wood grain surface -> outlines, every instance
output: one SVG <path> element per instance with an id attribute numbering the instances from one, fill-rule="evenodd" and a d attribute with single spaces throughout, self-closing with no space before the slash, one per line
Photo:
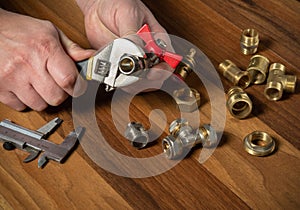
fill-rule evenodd
<path id="1" fill-rule="evenodd" d="M 238 120 L 226 113 L 226 123 L 221 143 L 210 158 L 202 164 L 198 162 L 202 147 L 197 147 L 187 157 L 165 173 L 147 178 L 129 178 L 116 175 L 102 168 L 89 157 L 82 145 L 78 146 L 63 165 L 51 160 L 44 169 L 38 169 L 36 160 L 27 164 L 22 162 L 27 155 L 19 150 L 7 151 L 0 147 L 0 208 L 7 209 L 219 209 L 299 209 L 300 205 L 300 117 L 300 88 L 298 83 L 295 94 L 285 94 L 284 98 L 277 102 L 268 101 L 263 94 L 264 85 L 255 85 L 246 89 L 254 103 L 254 109 L 250 118 L 243 120 Z M 300 77 L 300 2 L 295 0 L 232 0 L 228 1 L 218 0 L 165 0 L 159 1 L 143 0 L 169 33 L 188 40 L 204 52 L 216 68 L 224 59 L 230 59 L 243 69 L 247 67 L 251 56 L 245 56 L 240 53 L 239 39 L 243 29 L 254 28 L 259 32 L 261 39 L 259 54 L 266 56 L 273 62 L 280 62 L 287 66 L 287 73 Z M 51 21 L 64 31 L 70 38 L 84 47 L 89 47 L 84 31 L 83 16 L 75 1 L 43 0 L 11 1 L 0 0 L 1 7 L 10 10 Z M 96 100 L 95 113 L 97 122 L 107 141 L 113 149 L 127 156 L 141 158 L 151 157 L 161 153 L 161 141 L 167 134 L 167 126 L 163 128 L 164 132 L 155 143 L 143 150 L 135 150 L 115 127 L 111 114 L 111 106 L 112 94 L 100 90 Z M 74 129 L 72 111 L 72 99 L 57 107 L 50 107 L 42 112 L 29 111 L 17 112 L 0 103 L 0 121 L 6 118 L 31 129 L 36 129 L 55 117 L 60 117 L 65 121 L 48 140 L 59 143 Z M 130 105 L 130 120 L 142 122 L 146 128 L 150 127 L 149 115 L 155 109 L 161 109 L 165 115 L 156 115 L 153 119 L 166 119 L 168 124 L 180 116 L 172 98 L 162 91 L 156 91 L 135 96 Z M 243 150 L 242 139 L 254 130 L 264 130 L 273 136 L 278 145 L 275 153 L 266 157 L 255 157 L 248 154 Z M 210 122 L 211 118 L 210 100 L 204 87 L 193 73 L 187 80 L 187 84 L 200 91 L 202 103 L 200 110 L 201 124 Z M 230 83 L 221 76 L 225 91 L 231 87 Z"/>

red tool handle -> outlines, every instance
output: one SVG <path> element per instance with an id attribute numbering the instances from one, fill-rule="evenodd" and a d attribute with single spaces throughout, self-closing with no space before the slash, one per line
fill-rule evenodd
<path id="1" fill-rule="evenodd" d="M 150 52 L 151 52 L 157 55 L 161 61 L 165 61 L 171 68 L 175 69 L 182 60 L 183 58 L 182 56 L 165 50 L 158 46 L 151 33 L 149 26 L 146 23 L 137 33 L 138 36 L 145 42 L 145 46 L 144 48 Z"/>

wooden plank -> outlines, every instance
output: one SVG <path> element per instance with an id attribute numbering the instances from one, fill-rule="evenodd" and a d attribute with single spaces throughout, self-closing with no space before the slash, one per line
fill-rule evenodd
<path id="1" fill-rule="evenodd" d="M 83 147 L 79 145 L 77 149 L 63 165 L 51 161 L 43 170 L 38 169 L 36 161 L 26 164 L 22 163 L 25 153 L 18 151 L 8 152 L 0 148 L 0 206 L 5 209 L 26 208 L 38 209 L 77 208 L 146 209 L 218 208 L 243 209 L 250 208 L 259 209 L 274 208 L 295 209 L 299 207 L 300 185 L 298 176 L 300 172 L 299 114 L 299 85 L 295 94 L 288 95 L 280 102 L 269 102 L 263 95 L 264 86 L 253 86 L 247 89 L 254 103 L 253 115 L 248 119 L 240 121 L 233 118 L 227 113 L 226 127 L 221 143 L 211 157 L 203 164 L 199 164 L 199 155 L 204 150 L 198 147 L 185 159 L 169 171 L 154 177 L 135 179 L 118 176 L 103 169 L 91 160 Z M 215 67 L 225 59 L 231 59 L 242 68 L 247 68 L 250 57 L 241 55 L 239 48 L 239 37 L 242 29 L 249 27 L 256 27 L 262 35 L 263 41 L 259 52 L 272 60 L 282 62 L 288 67 L 288 73 L 295 74 L 299 78 L 299 33 L 299 1 L 240 1 L 236 0 L 228 1 L 187 0 L 181 1 L 154 1 L 144 0 L 165 28 L 171 33 L 189 40 L 203 51 L 211 60 Z M 84 35 L 83 17 L 74 1 L 45 0 L 41 1 L 12 1 L 0 1 L 0 5 L 32 16 L 51 20 L 76 42 L 88 48 L 88 43 Z M 112 93 L 104 94 L 103 90 L 99 90 L 96 102 L 96 115 L 98 124 L 108 143 L 117 151 L 125 155 L 138 158 L 152 157 L 162 152 L 161 141 L 167 134 L 167 124 L 157 143 L 143 150 L 135 150 L 115 127 L 111 114 L 111 105 Z M 31 111 L 27 112 L 15 112 L 0 103 L 0 120 L 8 118 L 24 126 L 34 129 L 57 116 L 65 121 L 49 140 L 58 143 L 73 129 L 72 100 L 68 99 L 65 103 L 58 107 L 50 107 L 45 111 L 39 113 Z M 155 114 L 156 123 L 165 119 L 168 124 L 180 116 L 172 98 L 161 91 L 135 96 L 130 107 L 130 119 L 142 122 L 146 128 L 150 128 L 149 115 L 153 109 L 161 109 L 166 116 Z M 250 156 L 242 149 L 242 139 L 249 133 L 257 129 L 266 131 L 272 135 L 278 144 L 278 149 L 274 154 L 264 158 Z M 200 110 L 201 124 L 210 122 L 211 118 L 210 100 L 204 87 L 197 77 L 192 76 L 187 79 L 188 84 L 199 90 L 203 101 Z M 221 78 L 226 90 L 232 85 L 223 78 Z M 122 104 L 122 99 L 118 102 Z"/>

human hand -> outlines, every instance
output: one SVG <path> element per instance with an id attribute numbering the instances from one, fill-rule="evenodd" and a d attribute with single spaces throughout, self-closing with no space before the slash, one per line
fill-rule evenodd
<path id="1" fill-rule="evenodd" d="M 26 16 L 16 14 L 0 9 L 0 101 L 5 104 L 19 111 L 24 110 L 27 106 L 35 110 L 40 111 L 44 109 L 49 105 L 55 106 L 60 104 L 66 99 L 68 95 L 73 95 L 74 85 L 77 79 L 78 73 L 73 60 L 77 61 L 85 59 L 93 54 L 94 50 L 84 50 L 65 36 L 65 35 L 50 22 L 36 19 Z"/>
<path id="2" fill-rule="evenodd" d="M 148 24 L 152 32 L 165 34 L 163 36 L 167 38 L 165 29 L 161 26 L 147 7 L 139 0 L 76 0 L 79 6 L 83 12 L 85 17 L 85 23 L 86 33 L 92 47 L 98 49 L 102 47 L 117 38 L 129 35 L 134 34 L 146 23 Z M 147 75 L 148 80 L 143 80 L 139 83 L 142 85 L 146 83 L 155 83 L 155 86 L 161 86 L 165 79 L 166 79 L 171 75 L 160 69 L 172 71 L 170 67 L 164 63 L 155 66 L 156 70 L 151 70 Z M 165 41 L 169 43 L 166 39 Z"/>

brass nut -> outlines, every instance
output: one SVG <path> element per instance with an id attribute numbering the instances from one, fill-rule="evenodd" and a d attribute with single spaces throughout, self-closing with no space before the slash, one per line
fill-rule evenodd
<path id="1" fill-rule="evenodd" d="M 196 90 L 192 88 L 181 88 L 183 89 L 176 90 L 173 92 L 173 96 L 175 100 L 179 107 L 180 111 L 185 112 L 192 112 L 196 110 L 200 105 L 200 93 Z"/>
<path id="2" fill-rule="evenodd" d="M 240 43 L 241 51 L 244 55 L 248 55 L 253 54 L 257 52 L 257 50 L 259 43 L 259 36 L 258 32 L 254 29 L 245 29 L 242 33 L 240 40 Z"/>
<path id="3" fill-rule="evenodd" d="M 266 87 L 264 93 L 267 98 L 267 99 L 275 101 L 280 100 L 283 94 L 283 91 L 294 93 L 296 85 L 297 77 L 293 75 L 287 75 L 285 74 L 286 70 L 286 67 L 282 64 L 278 63 L 274 63 L 270 66 L 269 73 L 269 74 Z"/>
<path id="4" fill-rule="evenodd" d="M 128 124 L 125 131 L 125 137 L 131 142 L 132 146 L 133 146 L 139 149 L 144 148 L 149 142 L 149 135 L 148 133 L 142 125 L 142 124 L 134 122 L 132 122 Z"/>
<path id="5" fill-rule="evenodd" d="M 243 71 L 236 66 L 233 62 L 229 60 L 226 60 L 219 64 L 219 68 L 223 74 L 223 76 L 233 83 L 234 86 L 238 86 L 244 89 L 244 88 L 248 87 L 251 81 L 250 73 L 247 71 Z"/>
<path id="6" fill-rule="evenodd" d="M 185 80 L 188 76 L 193 70 L 195 66 L 195 62 L 194 57 L 196 53 L 196 50 L 193 48 L 191 48 L 188 54 L 187 54 L 176 68 L 174 72 L 174 74 L 181 78 L 183 80 Z"/>
<path id="7" fill-rule="evenodd" d="M 255 84 L 262 84 L 266 79 L 268 71 L 269 63 L 270 63 L 268 59 L 265 57 L 261 55 L 255 55 L 250 59 L 250 63 L 247 69 L 248 73 L 249 72 L 252 79 L 252 81 L 251 82 Z"/>
<path id="8" fill-rule="evenodd" d="M 276 145 L 274 140 L 268 133 L 260 131 L 254 131 L 246 136 L 244 139 L 244 149 L 250 154 L 256 156 L 266 156 L 272 153 L 275 149 Z"/>
<path id="9" fill-rule="evenodd" d="M 227 107 L 231 115 L 236 118 L 241 119 L 248 117 L 251 113 L 252 109 L 252 102 L 248 95 L 246 94 L 242 88 L 238 87 L 235 86 L 230 89 L 227 94 L 228 96 L 227 103 Z"/>

